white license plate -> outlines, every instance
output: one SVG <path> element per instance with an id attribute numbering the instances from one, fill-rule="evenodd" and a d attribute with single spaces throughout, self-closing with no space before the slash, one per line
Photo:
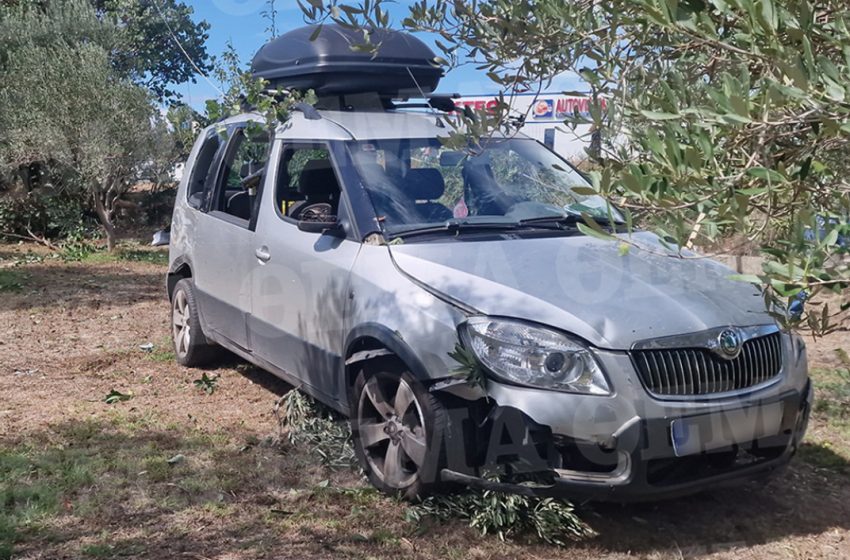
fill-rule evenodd
<path id="1" fill-rule="evenodd" d="M 783 414 L 783 402 L 778 402 L 763 406 L 732 410 L 674 420 L 670 424 L 671 437 L 675 455 L 680 457 L 738 444 L 744 444 L 763 437 L 777 435 L 780 431 Z"/>

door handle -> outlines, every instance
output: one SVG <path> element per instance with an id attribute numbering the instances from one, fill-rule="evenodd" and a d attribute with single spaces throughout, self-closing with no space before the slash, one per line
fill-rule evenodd
<path id="1" fill-rule="evenodd" d="M 264 263 L 269 261 L 271 258 L 271 254 L 266 246 L 256 249 L 255 254 L 258 260 Z"/>

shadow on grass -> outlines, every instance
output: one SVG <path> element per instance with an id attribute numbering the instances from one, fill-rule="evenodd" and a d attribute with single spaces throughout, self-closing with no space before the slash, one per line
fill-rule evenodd
<path id="1" fill-rule="evenodd" d="M 247 555 L 256 558 L 280 544 L 280 533 L 261 526 L 268 521 L 278 523 L 274 511 L 282 511 L 278 494 L 296 488 L 314 488 L 326 473 L 317 473 L 308 455 L 271 442 L 260 443 L 249 434 L 211 433 L 156 427 L 121 419 L 110 421 L 67 422 L 21 441 L 0 441 L 0 560 L 21 557 L 128 557 L 171 558 L 185 551 L 199 557 L 217 557 L 240 551 L 256 551 Z M 304 540 L 305 554 L 316 550 L 316 542 Z M 321 509 L 320 503 L 304 504 L 305 508 Z"/>
<path id="2" fill-rule="evenodd" d="M 122 307 L 145 301 L 162 300 L 165 307 L 164 272 L 142 272 L 131 270 L 88 266 L 84 262 L 58 265 L 33 264 L 14 270 L 24 280 L 19 280 L 15 291 L 0 299 L 0 310 L 25 310 L 48 305 L 53 306 L 60 305 L 65 308 L 84 308 L 97 309 L 105 307 Z"/>
<path id="3" fill-rule="evenodd" d="M 817 535 L 836 528 L 850 529 L 850 463 L 844 457 L 821 445 L 805 444 L 787 469 L 766 482 L 746 484 L 717 490 L 686 498 L 656 503 L 625 505 L 591 505 L 591 515 L 584 516 L 600 533 L 594 544 L 607 551 L 637 553 L 668 552 L 677 556 L 696 557 L 753 545 L 769 543 L 793 536 Z"/>
<path id="4" fill-rule="evenodd" d="M 21 440 L 0 440 L 0 559 L 23 557 L 131 557 L 168 558 L 177 556 L 275 558 L 284 548 L 292 557 L 395 556 L 407 555 L 412 541 L 419 558 L 462 557 L 471 537 L 477 545 L 498 555 L 538 557 L 564 553 L 542 545 L 502 544 L 494 537 L 475 538 L 460 522 L 421 528 L 404 522 L 405 506 L 360 486 L 351 474 L 337 475 L 320 467 L 308 450 L 261 442 L 250 432 L 205 433 L 193 428 L 166 428 L 136 417 L 117 417 L 112 420 L 69 421 Z M 588 542 L 574 545 L 574 553 L 679 554 L 690 557 L 780 540 L 793 535 L 817 535 L 835 528 L 850 529 L 850 488 L 848 476 L 831 474 L 831 479 L 798 458 L 790 470 L 765 486 L 750 486 L 661 503 L 625 506 L 596 504 L 580 507 L 580 515 L 601 535 Z M 831 464 L 844 460 L 821 446 L 806 446 L 801 458 Z M 260 383 L 269 382 L 275 395 L 289 387 L 257 369 L 244 374 Z M 341 492 L 323 480 L 341 475 L 350 488 Z"/>

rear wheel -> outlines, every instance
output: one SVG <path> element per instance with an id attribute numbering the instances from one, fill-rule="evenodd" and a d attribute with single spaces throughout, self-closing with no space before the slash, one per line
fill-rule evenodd
<path id="1" fill-rule="evenodd" d="M 439 471 L 443 462 L 442 443 L 447 424 L 447 414 L 443 405 L 408 372 L 375 371 L 358 374 L 352 394 L 352 428 L 355 450 L 361 465 L 372 483 L 383 492 L 412 500 L 434 492 L 439 484 Z"/>
<path id="2" fill-rule="evenodd" d="M 191 279 L 182 279 L 176 285 L 172 297 L 172 304 L 171 319 L 175 356 L 178 363 L 187 367 L 196 367 L 210 364 L 217 356 L 217 347 L 206 339 L 201 326 L 194 290 L 194 286 Z"/>

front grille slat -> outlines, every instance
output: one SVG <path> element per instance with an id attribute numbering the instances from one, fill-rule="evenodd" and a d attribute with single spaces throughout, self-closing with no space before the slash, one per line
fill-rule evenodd
<path id="1" fill-rule="evenodd" d="M 780 333 L 773 333 L 744 342 L 740 355 L 733 359 L 726 359 L 705 348 L 640 349 L 632 351 L 633 362 L 644 384 L 651 393 L 662 396 L 680 396 L 710 395 L 743 390 L 763 384 L 777 377 L 781 373 L 782 362 Z"/>

